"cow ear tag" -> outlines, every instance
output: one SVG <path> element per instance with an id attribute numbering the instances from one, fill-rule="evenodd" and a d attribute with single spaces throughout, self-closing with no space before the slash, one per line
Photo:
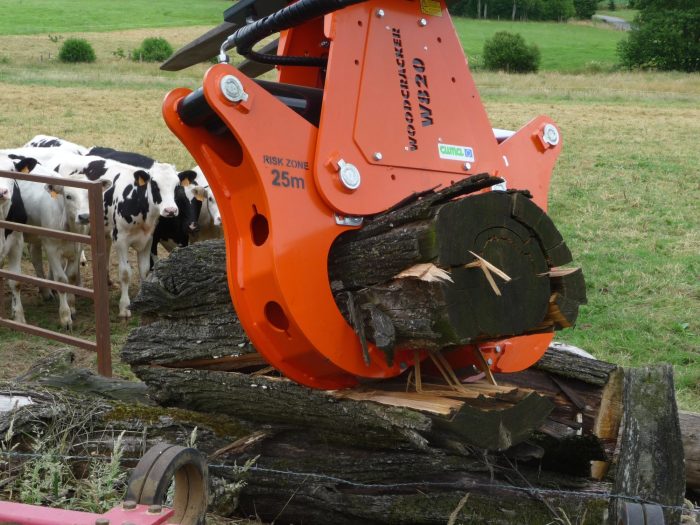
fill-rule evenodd
<path id="1" fill-rule="evenodd" d="M 189 179 L 186 178 L 181 181 L 181 186 L 186 187 L 190 185 L 190 183 Z"/>
<path id="2" fill-rule="evenodd" d="M 195 195 L 195 197 L 198 201 L 203 202 L 204 200 L 204 196 L 200 194 L 199 195 Z"/>
<path id="3" fill-rule="evenodd" d="M 22 167 L 20 171 L 22 173 L 30 173 L 30 170 L 26 165 Z"/>
<path id="4" fill-rule="evenodd" d="M 50 194 L 53 199 L 56 199 L 58 194 L 55 190 L 51 190 Z"/>
<path id="5" fill-rule="evenodd" d="M 146 181 L 140 176 L 139 175 L 137 182 L 138 186 L 142 187 L 142 186 L 146 185 Z"/>

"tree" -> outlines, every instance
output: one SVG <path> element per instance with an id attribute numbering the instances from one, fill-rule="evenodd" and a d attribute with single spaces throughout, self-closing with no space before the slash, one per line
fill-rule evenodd
<path id="1" fill-rule="evenodd" d="M 573 0 L 547 0 L 549 1 L 543 2 L 542 19 L 547 20 L 555 20 L 563 22 L 574 16 L 576 11 L 575 10 Z"/>
<path id="2" fill-rule="evenodd" d="M 641 11 L 635 19 L 632 30 L 627 39 L 620 42 L 618 52 L 622 65 L 629 68 L 676 70 L 691 72 L 700 71 L 700 7 L 695 0 L 638 0 L 637 4 Z"/>
<path id="3" fill-rule="evenodd" d="M 577 19 L 578 18 L 584 20 L 590 19 L 595 13 L 597 8 L 597 0 L 573 0 L 573 3 Z"/>

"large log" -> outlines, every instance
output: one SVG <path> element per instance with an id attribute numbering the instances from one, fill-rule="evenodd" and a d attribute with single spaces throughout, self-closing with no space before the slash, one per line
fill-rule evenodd
<path id="1" fill-rule="evenodd" d="M 442 191 L 417 195 L 384 214 L 367 220 L 362 229 L 345 233 L 336 240 L 329 255 L 329 279 L 338 306 L 358 334 L 385 351 L 387 361 L 392 362 L 394 348 L 434 350 L 473 342 L 571 326 L 575 322 L 579 304 L 585 302 L 585 287 L 580 270 L 562 271 L 555 268 L 571 261 L 571 254 L 549 217 L 522 192 L 493 192 L 471 195 L 501 180 L 484 174 L 468 178 Z M 138 354 L 141 361 L 152 362 L 150 344 L 170 347 L 170 354 L 182 361 L 230 352 L 232 344 L 250 352 L 244 333 L 235 318 L 224 314 L 230 310 L 223 263 L 224 247 L 211 244 L 175 254 L 175 259 L 156 270 L 157 282 L 144 283 L 141 293 L 131 307 L 147 315 L 154 310 L 162 312 L 157 322 L 131 338 L 125 352 Z M 396 278 L 419 265 L 433 265 L 446 273 L 447 279 L 433 281 L 412 277 Z M 500 269 L 508 279 L 495 277 Z M 200 338 L 203 330 L 212 334 Z"/>

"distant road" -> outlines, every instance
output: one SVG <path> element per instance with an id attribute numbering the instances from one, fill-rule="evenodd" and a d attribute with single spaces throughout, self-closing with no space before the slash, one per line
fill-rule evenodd
<path id="1" fill-rule="evenodd" d="M 593 19 L 602 21 L 608 23 L 612 25 L 617 29 L 624 31 L 629 31 L 631 28 L 631 23 L 623 19 L 616 17 L 604 15 L 593 15 Z"/>

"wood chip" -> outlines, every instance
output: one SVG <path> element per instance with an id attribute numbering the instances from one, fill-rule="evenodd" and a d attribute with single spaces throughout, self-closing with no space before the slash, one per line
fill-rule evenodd
<path id="1" fill-rule="evenodd" d="M 397 278 L 401 278 L 414 277 L 427 282 L 453 282 L 452 278 L 447 271 L 438 267 L 432 263 L 422 263 L 413 266 L 401 272 L 394 277 Z"/>
<path id="2" fill-rule="evenodd" d="M 575 268 L 551 268 L 550 271 L 538 274 L 538 276 L 546 276 L 555 278 L 558 277 L 563 277 L 574 273 L 581 269 L 577 267 Z"/>

